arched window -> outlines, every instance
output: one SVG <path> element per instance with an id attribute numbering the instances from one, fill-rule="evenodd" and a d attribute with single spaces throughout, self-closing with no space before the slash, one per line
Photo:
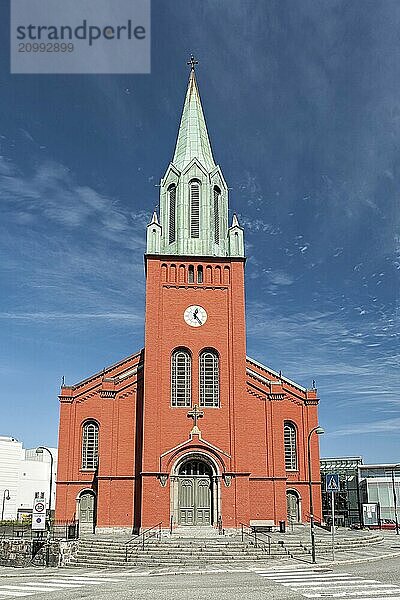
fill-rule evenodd
<path id="1" fill-rule="evenodd" d="M 99 431 L 99 427 L 97 423 L 93 421 L 84 422 L 82 434 L 82 469 L 95 469 L 98 464 L 98 451 Z"/>
<path id="2" fill-rule="evenodd" d="M 188 283 L 194 283 L 194 267 L 193 265 L 189 265 L 188 270 Z"/>
<path id="3" fill-rule="evenodd" d="M 168 187 L 169 212 L 169 244 L 175 242 L 176 236 L 176 187 L 174 183 Z"/>
<path id="4" fill-rule="evenodd" d="M 196 180 L 192 180 L 189 185 L 190 191 L 190 238 L 199 238 L 200 224 L 200 182 Z"/>
<path id="5" fill-rule="evenodd" d="M 219 244 L 220 240 L 220 231 L 219 212 L 219 208 L 221 192 L 219 188 L 215 186 L 213 191 L 214 201 L 214 239 L 216 244 Z"/>
<path id="6" fill-rule="evenodd" d="M 203 268 L 202 266 L 198 266 L 197 269 L 197 283 L 203 283 Z"/>
<path id="7" fill-rule="evenodd" d="M 285 466 L 286 470 L 297 470 L 297 453 L 296 432 L 296 428 L 293 423 L 289 422 L 284 422 L 284 444 L 285 462 Z"/>
<path id="8" fill-rule="evenodd" d="M 171 372 L 171 404 L 175 407 L 186 407 L 191 406 L 191 356 L 187 350 L 183 349 L 175 349 L 172 355 Z"/>
<path id="9" fill-rule="evenodd" d="M 208 349 L 201 352 L 200 357 L 200 406 L 205 407 L 219 407 L 219 358 L 217 352 L 211 349 Z"/>

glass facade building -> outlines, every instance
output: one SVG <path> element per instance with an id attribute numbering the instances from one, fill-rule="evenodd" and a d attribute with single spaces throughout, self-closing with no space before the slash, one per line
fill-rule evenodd
<path id="1" fill-rule="evenodd" d="M 321 470 L 322 500 L 323 515 L 325 522 L 330 524 L 332 515 L 331 494 L 325 491 L 325 481 L 326 475 L 335 473 L 339 474 L 340 489 L 334 496 L 336 517 L 335 521 L 338 526 L 363 525 L 362 504 L 378 504 L 378 512 L 382 526 L 395 524 L 395 506 L 393 490 L 393 483 L 395 487 L 398 520 L 400 521 L 400 464 L 377 464 L 369 465 L 363 464 L 362 457 L 335 457 L 333 458 L 321 458 Z"/>
<path id="2" fill-rule="evenodd" d="M 339 481 L 340 491 L 334 494 L 335 506 L 335 523 L 340 526 L 347 526 L 359 524 L 361 521 L 361 512 L 358 483 L 358 469 L 362 462 L 362 457 L 337 457 L 335 458 L 324 458 L 320 459 L 321 469 L 322 495 L 322 501 L 323 515 L 326 523 L 331 524 L 332 507 L 331 504 L 331 493 L 325 491 L 325 481 L 326 475 L 335 473 L 339 474 Z"/>
<path id="3" fill-rule="evenodd" d="M 399 518 L 400 490 L 400 469 L 399 465 L 384 464 L 382 465 L 363 465 L 359 467 L 359 483 L 361 503 L 374 503 L 379 504 L 379 513 L 383 526 L 387 522 L 395 523 L 395 518 L 393 486 L 394 483 L 397 500 L 397 513 Z"/>

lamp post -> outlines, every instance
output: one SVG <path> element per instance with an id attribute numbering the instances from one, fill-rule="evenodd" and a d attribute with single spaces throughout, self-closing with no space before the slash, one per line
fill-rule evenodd
<path id="1" fill-rule="evenodd" d="M 43 454 L 43 451 L 47 451 L 50 456 L 50 474 L 49 495 L 49 504 L 48 513 L 49 527 L 50 529 L 51 521 L 51 511 L 52 497 L 53 475 L 53 456 L 51 452 L 47 447 L 39 446 L 36 450 L 36 454 Z"/>
<path id="2" fill-rule="evenodd" d="M 309 491 L 310 518 L 310 531 L 311 539 L 312 559 L 312 563 L 316 563 L 315 544 L 314 520 L 313 507 L 312 481 L 311 456 L 311 437 L 314 432 L 318 435 L 324 434 L 324 430 L 321 426 L 316 426 L 309 432 L 308 437 L 308 469 Z"/>
<path id="3" fill-rule="evenodd" d="M 1 520 L 2 522 L 4 519 L 5 501 L 6 499 L 7 501 L 11 499 L 9 489 L 5 489 L 3 493 L 2 507 Z M 7 492 L 7 497 L 6 495 Z"/>
<path id="4" fill-rule="evenodd" d="M 394 470 L 399 468 L 400 464 L 397 464 L 392 467 L 391 473 L 392 483 L 392 487 L 394 503 L 395 524 L 396 526 L 396 534 L 399 535 L 399 525 L 397 513 L 397 496 L 396 492 L 395 481 Z"/>

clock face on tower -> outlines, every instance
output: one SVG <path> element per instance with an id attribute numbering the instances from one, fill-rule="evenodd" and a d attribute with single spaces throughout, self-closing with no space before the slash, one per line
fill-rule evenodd
<path id="1" fill-rule="evenodd" d="M 198 305 L 192 305 L 187 308 L 184 312 L 184 319 L 187 324 L 192 327 L 198 327 L 203 326 L 207 319 L 207 314 L 206 310 L 202 307 Z"/>

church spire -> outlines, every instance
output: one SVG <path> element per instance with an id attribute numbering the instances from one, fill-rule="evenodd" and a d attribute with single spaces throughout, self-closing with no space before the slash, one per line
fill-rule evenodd
<path id="1" fill-rule="evenodd" d="M 228 188 L 220 168 L 214 160 L 200 98 L 195 71 L 196 60 L 192 55 L 188 64 L 190 68 L 189 80 L 175 147 L 173 159 L 160 183 L 160 221 L 155 214 L 147 229 L 147 254 L 179 255 L 209 257 L 244 256 L 243 231 L 235 218 L 230 228 L 228 221 Z"/>
<path id="2" fill-rule="evenodd" d="M 195 65 L 199 63 L 197 62 L 192 55 L 187 64 L 191 66 L 186 96 L 180 123 L 174 155 L 172 162 L 181 172 L 195 157 L 205 167 L 207 171 L 211 171 L 216 166 L 214 160 L 203 111 L 195 73 Z"/>

